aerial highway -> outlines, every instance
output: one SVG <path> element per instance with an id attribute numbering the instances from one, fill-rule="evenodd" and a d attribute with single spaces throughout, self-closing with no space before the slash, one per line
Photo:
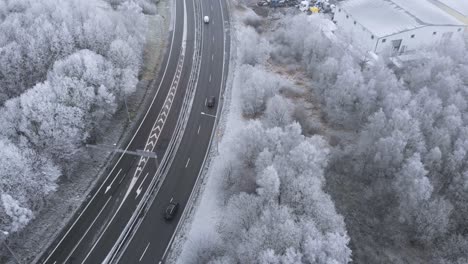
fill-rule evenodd
<path id="1" fill-rule="evenodd" d="M 227 7 L 224 0 L 202 0 L 202 16 L 208 15 L 210 19 L 209 25 L 204 25 L 202 41 L 202 54 L 200 74 L 198 80 L 198 86 L 188 124 L 180 146 L 168 174 L 149 211 L 145 216 L 138 230 L 131 238 L 118 262 L 122 264 L 127 263 L 153 263 L 164 262 L 169 244 L 179 221 L 180 212 L 172 222 L 168 223 L 163 220 L 162 213 L 171 199 L 180 203 L 180 209 L 184 209 L 198 176 L 210 143 L 211 137 L 217 116 L 216 109 L 210 110 L 205 106 L 206 98 L 213 96 L 219 101 L 226 76 L 230 42 L 229 35 L 225 35 L 228 26 Z"/>
<path id="2" fill-rule="evenodd" d="M 54 264 L 63 263 L 164 263 L 167 251 L 173 240 L 175 231 L 203 165 L 215 128 L 228 69 L 229 51 L 229 28 L 227 7 L 224 0 L 174 0 L 169 44 L 164 58 L 161 70 L 156 82 L 152 102 L 134 130 L 131 138 L 123 147 L 127 152 L 118 155 L 71 221 L 61 232 L 37 262 Z M 178 215 L 169 223 L 163 219 L 164 210 L 171 200 L 179 203 Z M 207 98 L 215 96 L 215 107 L 209 109 L 206 105 Z M 204 25 L 202 21 L 207 14 L 210 18 L 210 22 Z M 139 156 L 134 153 L 145 153 Z M 157 154 L 152 156 L 147 153 Z"/>

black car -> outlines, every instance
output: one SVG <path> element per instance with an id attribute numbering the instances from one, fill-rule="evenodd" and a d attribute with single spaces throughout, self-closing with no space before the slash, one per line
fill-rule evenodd
<path id="1" fill-rule="evenodd" d="M 207 107 L 211 108 L 215 106 L 215 102 L 216 100 L 214 96 L 212 96 L 208 98 L 207 101 Z"/>
<path id="2" fill-rule="evenodd" d="M 166 209 L 164 213 L 164 219 L 168 221 L 172 220 L 176 214 L 179 206 L 179 204 L 174 202 L 170 202 Z"/>

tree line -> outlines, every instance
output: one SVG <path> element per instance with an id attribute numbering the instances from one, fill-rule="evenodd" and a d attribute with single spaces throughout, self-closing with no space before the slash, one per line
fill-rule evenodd
<path id="1" fill-rule="evenodd" d="M 455 38 L 416 52 L 420 59 L 405 63 L 403 68 L 394 68 L 390 62 L 388 53 L 383 53 L 378 61 L 367 63 L 345 48 L 330 40 L 323 34 L 299 34 L 306 22 L 314 32 L 322 32 L 318 26 L 326 22 L 319 16 L 294 16 L 280 21 L 274 35 L 274 60 L 282 63 L 286 62 L 300 65 L 312 80 L 310 93 L 319 98 L 327 122 L 333 126 L 348 131 L 357 131 L 356 141 L 341 143 L 334 151 L 332 161 L 326 170 L 329 177 L 340 175 L 357 183 L 368 192 L 362 199 L 362 204 L 372 209 L 363 218 L 378 220 L 374 227 L 384 233 L 385 240 L 390 243 L 408 245 L 426 252 L 434 263 L 464 263 L 468 261 L 468 251 L 461 249 L 468 244 L 468 155 L 468 56 L 466 39 Z"/>
<path id="2" fill-rule="evenodd" d="M 146 23 L 144 12 L 154 11 L 154 5 L 147 1 L 137 1 L 45 0 L 41 1 L 19 0 L 0 0 L 0 127 L 0 190 L 1 194 L 0 213 L 0 229 L 9 232 L 20 231 L 44 204 L 46 195 L 57 189 L 57 180 L 62 176 L 71 177 L 74 167 L 80 159 L 84 144 L 100 137 L 115 112 L 122 104 L 125 96 L 135 91 L 142 59 L 142 52 L 145 41 Z"/>

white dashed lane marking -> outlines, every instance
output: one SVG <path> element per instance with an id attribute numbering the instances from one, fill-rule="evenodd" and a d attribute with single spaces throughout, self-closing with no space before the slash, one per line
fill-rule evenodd
<path id="1" fill-rule="evenodd" d="M 100 210 L 95 218 L 86 230 L 84 234 L 80 239 L 75 245 L 65 260 L 64 262 L 65 264 L 72 255 L 81 242 L 93 226 L 94 224 L 101 214 L 106 207 L 110 200 L 111 200 L 112 196 L 110 196 L 107 200 L 103 207 Z"/>
<path id="2" fill-rule="evenodd" d="M 149 242 L 142 254 L 139 260 L 140 263 L 143 258 L 150 244 L 150 242 Z"/>
<path id="3" fill-rule="evenodd" d="M 124 175 L 120 180 L 118 184 L 119 186 L 121 184 L 124 179 L 125 179 L 126 175 Z"/>

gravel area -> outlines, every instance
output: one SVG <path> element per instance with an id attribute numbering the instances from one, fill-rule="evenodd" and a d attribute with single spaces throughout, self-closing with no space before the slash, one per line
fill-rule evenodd
<path id="1" fill-rule="evenodd" d="M 77 167 L 76 172 L 68 179 L 62 177 L 57 191 L 46 198 L 42 209 L 23 231 L 11 235 L 6 242 L 21 263 L 34 263 L 55 239 L 66 225 L 72 218 L 83 202 L 90 196 L 89 194 L 101 177 L 105 175 L 109 166 L 113 161 L 114 155 L 106 151 L 93 150 L 86 154 Z M 161 65 L 168 42 L 168 34 L 171 12 L 171 0 L 159 0 L 157 6 L 157 15 L 148 15 L 148 29 L 147 42 L 144 52 L 144 62 L 136 92 L 127 99 L 131 121 L 129 121 L 124 107 L 115 114 L 112 124 L 107 129 L 106 138 L 97 143 L 100 144 L 124 146 L 131 136 L 134 129 L 138 124 L 133 120 L 139 120 L 144 113 L 152 98 L 154 92 L 157 87 L 154 83 Z M 2 263 L 16 263 L 16 259 L 2 246 Z"/>

